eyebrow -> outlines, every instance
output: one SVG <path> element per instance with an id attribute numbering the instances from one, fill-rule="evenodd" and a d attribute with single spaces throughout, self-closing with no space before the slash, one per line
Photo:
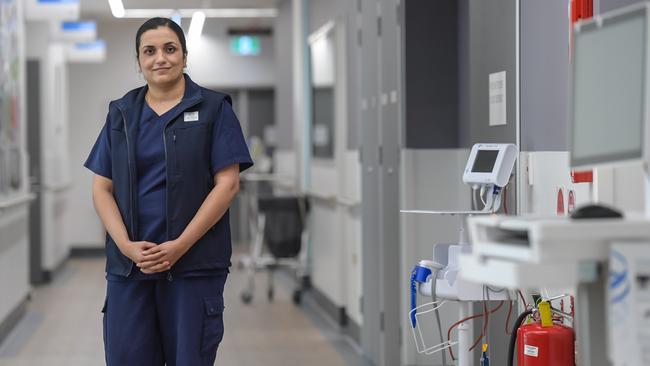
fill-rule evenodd
<path id="1" fill-rule="evenodd" d="M 164 43 L 164 46 L 170 46 L 168 45 L 178 46 L 178 44 L 176 42 L 172 41 Z M 149 47 L 155 47 L 154 45 L 148 44 L 143 44 L 141 48 L 143 49 Z"/>

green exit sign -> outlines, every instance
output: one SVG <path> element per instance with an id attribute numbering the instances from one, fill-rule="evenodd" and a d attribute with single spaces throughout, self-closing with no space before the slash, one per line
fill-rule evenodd
<path id="1" fill-rule="evenodd" d="M 240 36 L 235 36 L 231 37 L 230 44 L 231 52 L 237 55 L 250 56 L 259 55 L 261 51 L 260 38 L 257 36 L 253 36 L 244 35 Z"/>

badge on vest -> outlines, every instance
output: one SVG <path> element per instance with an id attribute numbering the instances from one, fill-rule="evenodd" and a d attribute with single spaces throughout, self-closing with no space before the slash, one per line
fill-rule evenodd
<path id="1" fill-rule="evenodd" d="M 184 115 L 184 122 L 191 122 L 198 121 L 199 119 L 199 112 L 197 111 L 193 111 L 195 112 L 185 112 Z"/>

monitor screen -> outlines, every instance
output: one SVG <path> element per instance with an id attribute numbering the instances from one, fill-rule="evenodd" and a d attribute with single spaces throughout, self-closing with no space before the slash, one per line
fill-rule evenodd
<path id="1" fill-rule="evenodd" d="M 584 24 L 574 37 L 573 88 L 571 147 L 571 166 L 588 166 L 639 158 L 643 156 L 645 82 L 646 72 L 646 10 L 644 9 L 604 19 L 601 28 L 594 23 Z"/>
<path id="2" fill-rule="evenodd" d="M 494 167 L 499 151 L 500 150 L 477 150 L 476 157 L 471 170 L 474 173 L 490 173 L 493 171 Z"/>

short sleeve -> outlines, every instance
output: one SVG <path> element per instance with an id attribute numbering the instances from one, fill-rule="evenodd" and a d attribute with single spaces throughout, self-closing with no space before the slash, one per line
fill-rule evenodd
<path id="1" fill-rule="evenodd" d="M 112 180 L 111 148 L 108 127 L 108 120 L 102 129 L 84 165 L 84 166 L 96 174 L 97 174 Z"/>
<path id="2" fill-rule="evenodd" d="M 223 101 L 219 113 L 216 123 L 213 128 L 212 133 L 211 164 L 211 172 L 213 176 L 219 171 L 231 165 L 239 164 L 240 173 L 254 165 L 253 164 L 240 124 L 229 102 Z"/>

